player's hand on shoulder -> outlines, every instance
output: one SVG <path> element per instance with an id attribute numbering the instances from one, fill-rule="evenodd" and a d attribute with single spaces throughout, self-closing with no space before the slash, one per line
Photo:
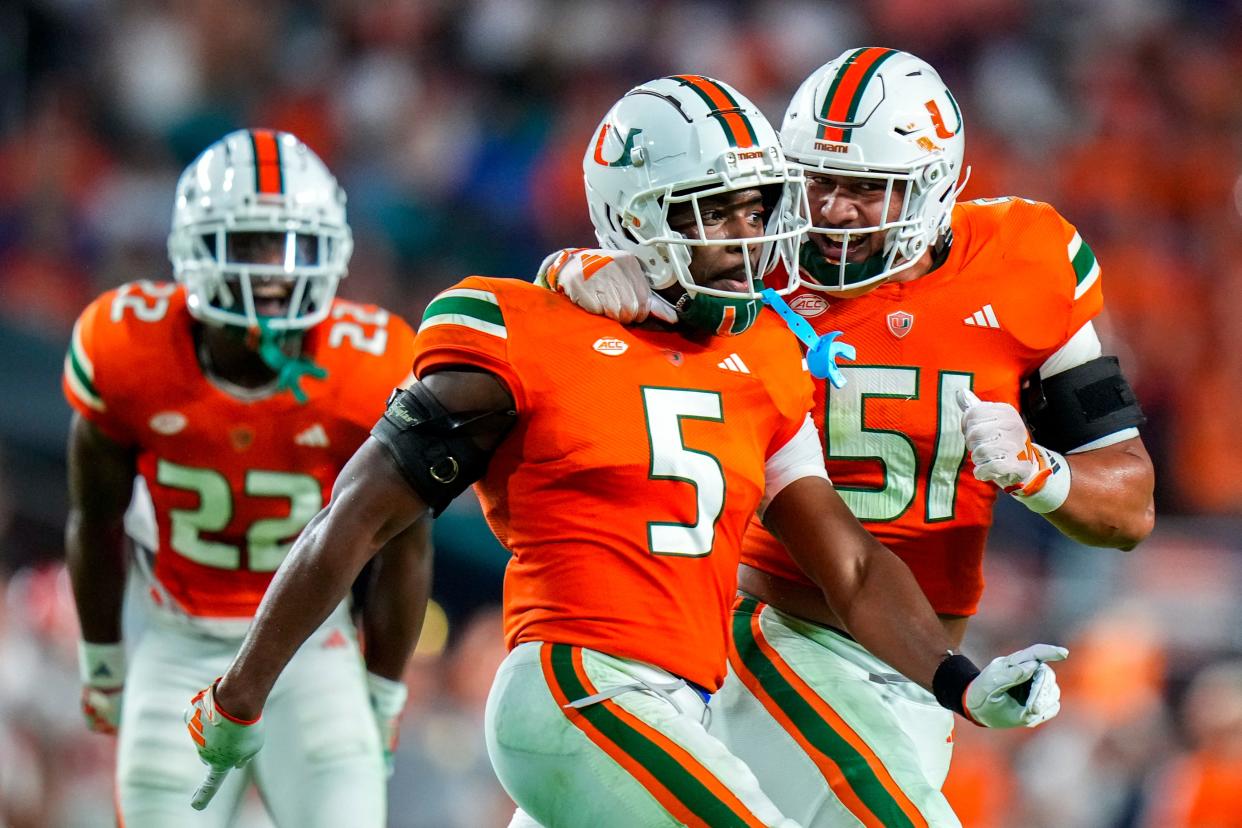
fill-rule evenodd
<path id="1" fill-rule="evenodd" d="M 408 693 L 406 685 L 402 682 L 393 680 L 368 672 L 366 678 L 368 695 L 380 734 L 382 750 L 388 776 L 394 773 L 395 755 L 400 733 L 400 717 L 405 705 Z"/>
<path id="2" fill-rule="evenodd" d="M 1055 717 L 1060 709 L 1060 689 L 1054 672 L 1047 662 L 1063 660 L 1068 657 L 1068 649 L 1048 644 L 1036 644 L 1012 654 L 994 659 L 967 687 L 962 704 L 971 719 L 982 726 L 995 728 L 1034 727 Z"/>
<path id="3" fill-rule="evenodd" d="M 676 311 L 653 292 L 637 256 L 624 251 L 582 248 L 568 248 L 551 253 L 541 265 L 536 282 L 565 295 L 576 304 L 593 314 L 606 316 L 623 324 L 635 324 L 643 322 L 651 315 L 671 324 L 677 322 Z"/>
<path id="4" fill-rule="evenodd" d="M 78 649 L 80 678 L 82 683 L 81 700 L 81 709 L 89 729 L 95 732 L 112 735 L 116 734 L 120 725 L 125 671 L 124 647 L 121 643 L 100 644 L 80 641 Z"/>

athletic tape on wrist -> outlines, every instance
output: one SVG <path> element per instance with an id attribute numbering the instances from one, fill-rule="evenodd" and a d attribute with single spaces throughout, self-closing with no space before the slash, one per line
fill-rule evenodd
<path id="1" fill-rule="evenodd" d="M 393 680 L 368 672 L 366 676 L 367 691 L 373 706 L 379 713 L 387 718 L 392 718 L 398 716 L 404 708 L 408 693 L 406 685 L 402 682 Z"/>
<path id="2" fill-rule="evenodd" d="M 1071 470 L 1065 456 L 1036 444 L 1035 449 L 1042 454 L 1052 472 L 1038 491 L 1032 495 L 1024 496 L 1017 492 L 1012 493 L 1014 498 L 1035 513 L 1044 514 L 1054 511 L 1063 505 L 1069 494 L 1071 482 Z"/>
<path id="3" fill-rule="evenodd" d="M 125 679 L 126 667 L 124 646 L 121 642 L 100 644 L 79 640 L 78 645 L 78 661 L 80 680 L 83 685 L 95 688 L 108 690 L 122 688 Z"/>
<path id="4" fill-rule="evenodd" d="M 933 677 L 932 686 L 933 694 L 940 705 L 973 721 L 964 708 L 964 697 L 967 687 L 982 671 L 966 656 L 950 652 L 941 662 Z"/>

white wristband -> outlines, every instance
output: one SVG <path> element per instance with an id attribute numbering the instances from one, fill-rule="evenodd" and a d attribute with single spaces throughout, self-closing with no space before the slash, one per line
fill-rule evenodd
<path id="1" fill-rule="evenodd" d="M 83 685 L 106 690 L 121 688 L 124 684 L 126 667 L 124 646 L 121 642 L 102 644 L 78 641 L 78 659 L 80 680 Z"/>
<path id="2" fill-rule="evenodd" d="M 1064 503 L 1069 494 L 1071 482 L 1071 470 L 1065 456 L 1036 444 L 1035 449 L 1042 453 L 1052 472 L 1040 490 L 1032 495 L 1026 497 L 1014 491 L 1013 497 L 1032 511 L 1039 514 L 1045 514 L 1056 510 Z"/>
<path id="3" fill-rule="evenodd" d="M 367 690 L 373 707 L 380 715 L 386 718 L 398 717 L 404 708 L 408 694 L 408 690 L 404 682 L 396 681 L 378 675 L 368 671 L 366 677 Z"/>

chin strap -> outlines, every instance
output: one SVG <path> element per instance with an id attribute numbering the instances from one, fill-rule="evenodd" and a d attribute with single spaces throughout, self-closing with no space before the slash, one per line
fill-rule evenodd
<path id="1" fill-rule="evenodd" d="M 302 355 L 290 356 L 281 347 L 288 337 L 290 332 L 270 329 L 266 320 L 260 319 L 258 325 L 258 343 L 257 352 L 266 365 L 277 373 L 277 391 L 290 391 L 299 404 L 305 404 L 309 399 L 299 383 L 303 376 L 321 380 L 327 377 L 328 371 Z"/>
<path id="2" fill-rule="evenodd" d="M 799 249 L 799 265 L 811 275 L 816 282 L 823 285 L 833 286 L 838 284 L 842 271 L 840 265 L 827 261 L 811 241 L 805 241 Z M 846 263 L 844 267 L 845 282 L 841 287 L 846 288 L 859 282 L 867 280 L 877 275 L 885 269 L 886 257 L 882 252 L 858 263 Z"/>
<path id="3" fill-rule="evenodd" d="M 846 381 L 837 364 L 838 359 L 856 360 L 855 347 L 843 341 L 835 341 L 843 332 L 835 331 L 821 335 L 816 334 L 811 324 L 803 317 L 796 313 L 774 289 L 766 288 L 760 292 L 764 302 L 781 316 L 791 330 L 807 347 L 806 359 L 808 368 L 813 376 L 820 379 L 828 379 L 836 389 L 843 387 Z"/>

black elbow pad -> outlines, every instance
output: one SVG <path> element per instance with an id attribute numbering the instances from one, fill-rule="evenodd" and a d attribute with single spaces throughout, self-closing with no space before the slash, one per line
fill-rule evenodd
<path id="1" fill-rule="evenodd" d="M 1037 373 L 1022 391 L 1021 406 L 1035 442 L 1057 452 L 1067 452 L 1125 428 L 1142 426 L 1146 419 L 1130 386 L 1121 372 L 1116 356 L 1103 356 L 1041 380 Z"/>
<path id="2" fill-rule="evenodd" d="M 449 412 L 423 383 L 416 383 L 407 389 L 394 391 L 383 416 L 372 429 L 371 435 L 386 448 L 403 477 L 437 516 L 461 493 L 484 475 L 494 450 L 479 447 L 473 436 L 486 430 L 503 435 L 517 418 L 514 410 Z"/>

